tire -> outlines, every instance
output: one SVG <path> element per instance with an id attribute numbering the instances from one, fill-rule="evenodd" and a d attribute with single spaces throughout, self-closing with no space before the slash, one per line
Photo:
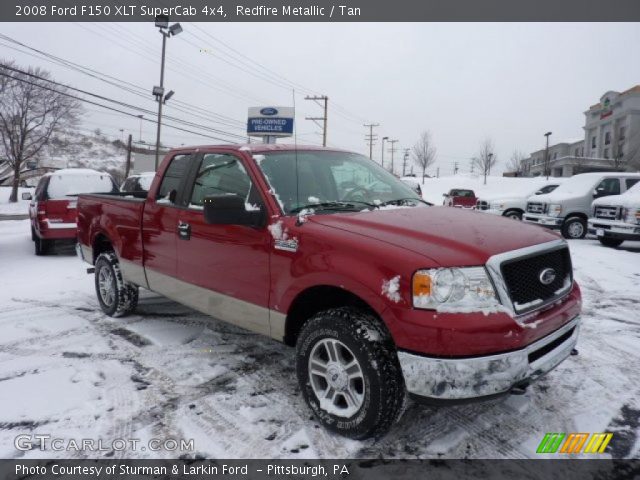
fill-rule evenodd
<path id="1" fill-rule="evenodd" d="M 386 330 L 374 316 L 353 308 L 337 308 L 318 313 L 305 324 L 299 336 L 296 347 L 296 362 L 298 381 L 306 401 L 320 423 L 330 430 L 352 439 L 378 438 L 385 434 L 401 414 L 405 403 L 406 393 L 403 379 L 394 344 Z M 314 373 L 311 373 L 312 358 L 315 366 Z"/>
<path id="2" fill-rule="evenodd" d="M 100 254 L 95 263 L 95 283 L 96 293 L 100 306 L 104 313 L 110 316 L 117 317 L 125 316 L 135 310 L 138 302 L 138 287 L 123 280 L 117 257 L 114 252 L 106 252 Z"/>
<path id="3" fill-rule="evenodd" d="M 620 246 L 623 242 L 625 240 L 619 239 L 603 237 L 598 238 L 598 239 L 602 245 L 609 247 L 616 247 Z"/>
<path id="4" fill-rule="evenodd" d="M 518 210 L 508 210 L 502 215 L 505 217 L 515 220 L 521 221 L 522 219 L 523 212 Z"/>
<path id="5" fill-rule="evenodd" d="M 583 239 L 587 232 L 587 228 L 586 221 L 579 217 L 569 217 L 563 224 L 561 230 L 563 237 L 570 239 Z"/>
<path id="6" fill-rule="evenodd" d="M 51 249 L 51 245 L 50 241 L 42 239 L 36 235 L 34 239 L 35 255 L 39 256 L 43 256 L 49 253 Z"/>

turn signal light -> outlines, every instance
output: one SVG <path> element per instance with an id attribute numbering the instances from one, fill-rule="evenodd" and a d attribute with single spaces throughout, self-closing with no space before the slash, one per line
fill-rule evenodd
<path id="1" fill-rule="evenodd" d="M 414 274 L 413 279 L 413 283 L 412 287 L 414 299 L 423 295 L 427 297 L 431 295 L 431 291 L 432 283 L 431 276 L 427 272 L 423 271 L 419 271 Z"/>

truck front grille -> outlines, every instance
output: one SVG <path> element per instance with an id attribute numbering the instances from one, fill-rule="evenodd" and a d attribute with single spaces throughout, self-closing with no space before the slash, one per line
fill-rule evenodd
<path id="1" fill-rule="evenodd" d="M 597 218 L 611 220 L 615 220 L 619 218 L 620 211 L 618 207 L 612 206 L 596 206 L 594 209 L 594 216 Z"/>
<path id="2" fill-rule="evenodd" d="M 572 281 L 572 268 L 570 254 L 567 245 L 560 248 L 523 257 L 506 260 L 501 265 L 501 272 L 509 295 L 513 304 L 515 312 L 519 314 L 541 307 L 554 301 L 568 291 Z"/>
<path id="3" fill-rule="evenodd" d="M 529 213 L 540 214 L 545 213 L 545 206 L 547 206 L 543 203 L 534 202 L 531 202 L 527 203 L 527 212 Z"/>
<path id="4" fill-rule="evenodd" d="M 476 209 L 479 210 L 488 210 L 489 208 L 489 203 L 486 201 L 482 200 L 478 200 L 476 204 Z"/>

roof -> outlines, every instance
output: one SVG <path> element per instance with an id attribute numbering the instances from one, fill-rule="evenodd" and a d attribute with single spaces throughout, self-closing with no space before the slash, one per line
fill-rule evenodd
<path id="1" fill-rule="evenodd" d="M 620 93 L 619 95 L 622 96 L 633 93 L 640 93 L 640 85 L 636 85 Z M 590 106 L 588 110 L 592 110 L 597 108 L 601 108 L 601 104 L 600 102 L 598 103 Z"/>
<path id="2" fill-rule="evenodd" d="M 573 176 L 574 177 L 578 176 L 583 177 L 600 177 L 604 175 L 614 175 L 622 177 L 636 177 L 640 176 L 640 172 L 618 172 L 614 171 L 608 172 L 604 171 L 602 172 L 591 172 L 578 174 Z"/>
<path id="3" fill-rule="evenodd" d="M 245 151 L 251 153 L 258 153 L 280 151 L 323 151 L 346 152 L 349 151 L 337 148 L 310 145 L 276 144 L 250 143 L 252 144 L 233 144 L 207 145 L 187 146 L 174 149 L 171 152 L 189 150 L 187 151 L 195 150 L 226 149 L 236 151 Z"/>
<path id="4" fill-rule="evenodd" d="M 107 173 L 85 168 L 66 168 L 64 169 L 60 169 L 50 172 L 44 175 L 50 176 L 62 174 L 63 175 L 103 175 L 107 174 Z"/>

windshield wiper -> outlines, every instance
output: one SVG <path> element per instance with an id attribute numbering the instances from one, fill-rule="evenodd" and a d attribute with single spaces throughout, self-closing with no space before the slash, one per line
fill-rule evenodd
<path id="1" fill-rule="evenodd" d="M 372 208 L 375 208 L 375 205 L 366 202 L 354 201 L 345 202 L 339 201 L 328 201 L 326 202 L 312 203 L 292 209 L 291 208 L 290 213 L 298 213 L 303 210 L 307 209 L 320 210 L 352 211 L 358 211 L 361 209 L 355 203 L 367 205 Z"/>
<path id="2" fill-rule="evenodd" d="M 411 197 L 406 197 L 404 198 L 400 198 L 386 201 L 378 203 L 375 206 L 379 208 L 380 207 L 391 205 L 404 205 L 410 202 L 418 202 L 423 203 L 429 206 L 433 206 L 433 204 L 422 199 Z"/>

